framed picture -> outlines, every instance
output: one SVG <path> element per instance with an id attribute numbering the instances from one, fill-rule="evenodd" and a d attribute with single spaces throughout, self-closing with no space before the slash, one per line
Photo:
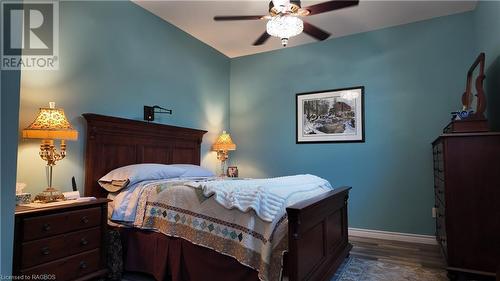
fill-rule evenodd
<path id="1" fill-rule="evenodd" d="M 227 176 L 230 177 L 236 177 L 237 179 L 238 175 L 238 170 L 237 166 L 229 166 L 227 169 Z"/>
<path id="2" fill-rule="evenodd" d="M 364 86 L 349 88 L 339 89 L 316 92 L 300 93 L 296 95 L 296 143 L 312 143 L 335 142 L 364 142 Z"/>

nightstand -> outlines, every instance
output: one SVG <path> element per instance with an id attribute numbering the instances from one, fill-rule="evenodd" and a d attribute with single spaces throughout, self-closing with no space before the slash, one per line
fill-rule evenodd
<path id="1" fill-rule="evenodd" d="M 104 244 L 107 227 L 107 207 L 108 199 L 98 199 L 93 201 L 79 202 L 42 208 L 33 208 L 21 206 L 16 206 L 15 219 L 13 274 L 33 280 L 38 277 L 47 280 L 87 280 L 102 276 L 107 273 L 106 264 L 106 253 Z"/>

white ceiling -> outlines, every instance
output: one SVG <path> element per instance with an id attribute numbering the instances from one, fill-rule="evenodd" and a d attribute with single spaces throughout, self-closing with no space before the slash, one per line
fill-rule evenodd
<path id="1" fill-rule="evenodd" d="M 263 46 L 252 46 L 253 42 L 265 31 L 265 20 L 247 21 L 215 22 L 212 18 L 217 15 L 267 15 L 269 1 L 254 0 L 240 1 L 150 1 L 134 0 L 134 2 L 214 48 L 231 58 L 263 52 L 282 48 L 278 38 L 270 38 Z M 477 1 L 384 1 L 362 0 L 358 6 L 304 18 L 309 22 L 333 34 L 328 40 L 337 37 L 399 25 L 472 10 L 475 8 Z M 301 34 L 290 39 L 288 48 L 317 41 L 305 34 Z M 323 1 L 302 1 L 302 7 L 306 7 Z"/>

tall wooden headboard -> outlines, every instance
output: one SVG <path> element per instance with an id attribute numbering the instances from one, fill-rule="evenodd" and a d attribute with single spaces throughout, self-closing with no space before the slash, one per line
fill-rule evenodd
<path id="1" fill-rule="evenodd" d="M 203 136 L 207 131 L 152 123 L 87 113 L 83 115 L 87 122 L 87 128 L 85 168 L 85 196 L 106 197 L 107 193 L 96 181 L 113 169 L 126 165 L 144 163 L 181 164 L 200 164 L 200 148 Z"/>

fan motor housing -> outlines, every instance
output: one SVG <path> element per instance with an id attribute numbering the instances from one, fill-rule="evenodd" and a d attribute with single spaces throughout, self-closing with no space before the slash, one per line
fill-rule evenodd
<path id="1" fill-rule="evenodd" d="M 290 3 L 290 7 L 291 13 L 297 13 L 301 7 L 301 5 L 300 0 L 290 0 L 289 3 Z M 279 14 L 279 12 L 275 7 L 273 1 L 270 1 L 269 4 L 269 12 L 271 16 L 275 16 Z"/>

